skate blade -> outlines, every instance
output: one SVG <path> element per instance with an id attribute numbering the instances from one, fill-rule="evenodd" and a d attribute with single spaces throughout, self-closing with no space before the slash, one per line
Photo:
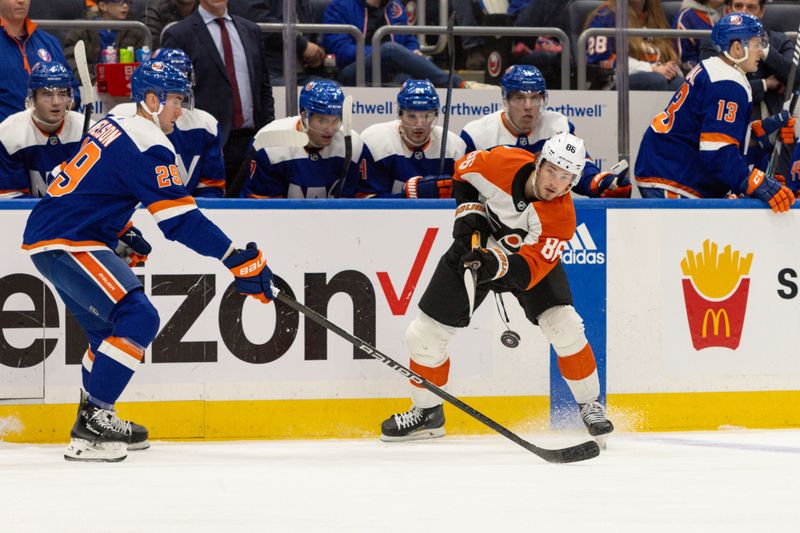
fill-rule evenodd
<path id="1" fill-rule="evenodd" d="M 127 444 L 123 442 L 93 442 L 82 439 L 72 439 L 64 455 L 65 460 L 69 461 L 90 462 L 119 462 L 123 460 L 127 457 Z"/>
<path id="2" fill-rule="evenodd" d="M 421 440 L 443 437 L 445 434 L 445 429 L 443 427 L 439 428 L 426 429 L 404 436 L 389 436 L 381 434 L 380 440 L 384 442 L 399 442 Z"/>
<path id="3" fill-rule="evenodd" d="M 594 439 L 597 443 L 600 449 L 602 450 L 606 450 L 607 448 L 607 444 L 608 434 L 604 434 L 604 435 L 595 436 Z"/>
<path id="4" fill-rule="evenodd" d="M 149 448 L 150 446 L 149 440 L 146 440 L 141 442 L 128 444 L 127 449 L 129 451 L 139 451 L 144 450 Z"/>

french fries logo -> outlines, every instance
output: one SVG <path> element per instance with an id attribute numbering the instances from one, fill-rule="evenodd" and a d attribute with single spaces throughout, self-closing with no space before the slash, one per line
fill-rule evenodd
<path id="1" fill-rule="evenodd" d="M 686 255 L 681 261 L 681 268 L 684 276 L 682 283 L 688 321 L 694 348 L 698 351 L 710 347 L 723 347 L 735 350 L 739 345 L 745 318 L 750 279 L 749 275 L 753 254 L 742 255 L 739 251 L 733 251 L 731 245 L 726 245 L 720 254 L 718 244 L 705 239 L 701 253 L 687 250 Z"/>

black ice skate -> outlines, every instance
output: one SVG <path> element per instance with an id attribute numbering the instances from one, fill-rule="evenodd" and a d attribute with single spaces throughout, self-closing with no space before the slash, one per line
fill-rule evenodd
<path id="1" fill-rule="evenodd" d="M 395 414 L 383 422 L 381 429 L 381 440 L 385 442 L 419 440 L 440 437 L 445 435 L 444 425 L 445 419 L 442 405 L 429 408 L 420 408 L 413 406 L 405 413 Z"/>
<path id="2" fill-rule="evenodd" d="M 126 424 L 130 426 L 130 438 L 128 442 L 127 450 L 130 451 L 144 450 L 150 447 L 148 439 L 148 432 L 147 428 L 141 425 L 128 421 L 119 418 L 115 410 L 114 411 L 110 411 L 115 419 L 122 424 Z M 79 412 L 84 406 L 88 405 L 88 393 L 81 389 L 80 403 L 78 408 Z"/>
<path id="3" fill-rule="evenodd" d="M 591 436 L 598 437 L 606 435 L 612 432 L 614 428 L 612 422 L 606 418 L 605 408 L 598 400 L 584 404 L 580 404 L 580 411 L 581 417 Z"/>
<path id="4" fill-rule="evenodd" d="M 127 449 L 131 434 L 131 425 L 118 419 L 113 411 L 100 408 L 89 403 L 85 403 L 79 410 L 77 418 L 70 433 L 71 441 L 64 455 L 66 460 L 75 461 L 106 462 L 116 462 L 124 460 L 127 456 Z"/>

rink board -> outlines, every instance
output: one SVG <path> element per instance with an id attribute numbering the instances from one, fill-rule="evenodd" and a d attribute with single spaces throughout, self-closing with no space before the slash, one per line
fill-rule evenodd
<path id="1" fill-rule="evenodd" d="M 792 244 L 798 221 L 794 213 L 778 216 L 752 202 L 701 202 L 637 201 L 578 201 L 578 234 L 564 251 L 576 304 L 595 352 L 610 410 L 621 428 L 638 430 L 711 429 L 722 426 L 798 427 L 800 417 L 786 407 L 800 400 L 800 367 L 792 334 L 797 315 L 797 273 L 800 251 Z M 384 416 L 407 408 L 407 385 L 399 374 L 303 319 L 281 304 L 266 306 L 237 296 L 224 266 L 163 238 L 147 212 L 139 210 L 133 218 L 155 248 L 146 266 L 136 269 L 161 316 L 161 332 L 119 403 L 122 414 L 147 423 L 154 438 L 191 439 L 357 437 L 375 435 Z M 402 337 L 439 258 L 451 241 L 452 205 L 449 201 L 409 202 L 201 201 L 204 211 L 239 244 L 256 238 L 285 289 L 405 365 L 409 361 Z M 0 433 L 6 441 L 61 442 L 73 419 L 85 342 L 49 285 L 43 285 L 26 255 L 9 253 L 0 268 Z M 568 391 L 557 373 L 555 357 L 538 329 L 527 322 L 512 297 L 505 298 L 512 324 L 524 339 L 521 347 L 510 351 L 498 342 L 504 328 L 490 298 L 476 313 L 473 323 L 453 339 L 450 391 L 505 425 L 521 431 L 575 425 Z M 682 273 L 680 264 L 689 249 L 699 254 L 706 240 L 751 257 L 748 273 L 739 277 L 731 295 L 705 295 Z M 16 251 L 31 202 L 22 201 L 0 211 L 3 250 Z M 447 411 L 450 434 L 485 432 L 485 428 L 455 410 Z"/>

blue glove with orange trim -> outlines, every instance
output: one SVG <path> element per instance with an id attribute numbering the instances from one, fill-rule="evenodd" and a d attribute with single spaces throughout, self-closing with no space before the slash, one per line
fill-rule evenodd
<path id="1" fill-rule="evenodd" d="M 151 245 L 145 240 L 141 231 L 129 222 L 123 231 L 118 236 L 119 241 L 114 251 L 116 255 L 123 259 L 127 263 L 129 267 L 135 267 L 144 264 L 148 256 L 152 251 Z"/>
<path id="2" fill-rule="evenodd" d="M 771 151 L 773 146 L 768 136 L 780 129 L 779 135 L 783 144 L 790 144 L 794 143 L 794 128 L 795 120 L 786 109 L 781 111 L 762 120 L 756 120 L 751 123 L 751 128 L 759 145 L 766 151 Z"/>
<path id="3" fill-rule="evenodd" d="M 403 193 L 406 198 L 452 198 L 452 179 L 448 176 L 439 176 L 429 175 L 427 176 L 416 176 L 409 179 L 405 184 L 403 189 Z"/>
<path id="4" fill-rule="evenodd" d="M 765 175 L 763 171 L 754 169 L 748 177 L 743 182 L 740 188 L 747 195 L 761 200 L 768 204 L 774 212 L 784 212 L 789 210 L 791 206 L 795 201 L 795 197 L 791 190 L 786 187 L 781 185 L 778 181 Z"/>
<path id="5" fill-rule="evenodd" d="M 253 297 L 264 303 L 269 303 L 274 297 L 272 290 L 272 272 L 266 264 L 266 260 L 254 242 L 249 242 L 244 250 L 236 249 L 226 258 L 222 262 L 234 274 L 236 287 L 239 292 Z"/>

